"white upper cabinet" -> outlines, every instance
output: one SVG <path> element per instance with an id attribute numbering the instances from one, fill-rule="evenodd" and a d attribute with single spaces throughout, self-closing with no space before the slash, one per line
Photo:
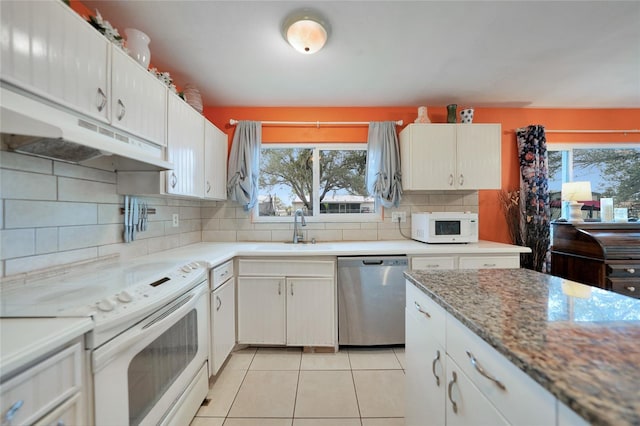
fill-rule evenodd
<path id="1" fill-rule="evenodd" d="M 112 87 L 111 92 L 112 106 L 111 121 L 114 126 L 160 145 L 166 145 L 166 121 L 167 87 L 117 46 L 112 46 Z"/>
<path id="2" fill-rule="evenodd" d="M 227 135 L 211 123 L 205 120 L 204 153 L 204 169 L 205 177 L 204 198 L 215 200 L 226 200 L 227 196 L 226 186 L 227 178 L 227 160 L 228 142 Z"/>
<path id="3" fill-rule="evenodd" d="M 401 163 L 403 190 L 462 190 L 499 189 L 501 185 L 501 126 L 497 124 L 410 124 L 400 134 Z"/>
<path id="4" fill-rule="evenodd" d="M 204 126 L 205 120 L 203 116 L 176 95 L 170 93 L 168 97 L 168 121 L 167 129 L 168 143 L 167 150 L 168 156 L 167 160 L 174 164 L 174 169 L 165 173 L 166 177 L 166 192 L 170 194 L 197 197 L 203 198 L 204 194 Z"/>
<path id="5" fill-rule="evenodd" d="M 107 123 L 110 109 L 109 100 L 109 73 L 108 56 L 110 42 L 61 1 L 0 1 L 1 36 L 0 41 L 0 73 L 1 79 L 38 95 Z"/>

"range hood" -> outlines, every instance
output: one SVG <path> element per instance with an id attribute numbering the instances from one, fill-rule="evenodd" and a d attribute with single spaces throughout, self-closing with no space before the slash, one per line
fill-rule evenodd
<path id="1" fill-rule="evenodd" d="M 13 151 L 61 161 L 110 169 L 116 171 L 156 171 L 173 169 L 172 163 L 163 160 L 163 147 L 133 137 L 104 123 L 84 117 L 70 110 L 10 89 L 3 85 L 0 89 L 0 132 L 3 144 Z"/>

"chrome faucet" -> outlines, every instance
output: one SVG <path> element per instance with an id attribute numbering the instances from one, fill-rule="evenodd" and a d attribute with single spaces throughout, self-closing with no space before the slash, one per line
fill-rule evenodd
<path id="1" fill-rule="evenodd" d="M 303 237 L 302 233 L 298 233 L 298 223 L 297 219 L 299 215 L 301 219 L 301 226 L 306 226 L 306 223 L 303 211 L 302 209 L 297 209 L 294 214 L 294 222 L 293 239 L 291 243 L 296 244 L 303 240 L 304 237 Z"/>

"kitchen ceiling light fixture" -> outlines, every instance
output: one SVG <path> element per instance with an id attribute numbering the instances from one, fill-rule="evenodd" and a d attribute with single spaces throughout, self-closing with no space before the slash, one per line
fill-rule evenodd
<path id="1" fill-rule="evenodd" d="M 329 32 L 329 28 L 327 23 L 318 12 L 308 9 L 305 9 L 291 13 L 285 20 L 282 29 L 285 40 L 295 49 L 301 53 L 306 54 L 312 54 L 318 52 L 325 44 L 328 38 Z"/>

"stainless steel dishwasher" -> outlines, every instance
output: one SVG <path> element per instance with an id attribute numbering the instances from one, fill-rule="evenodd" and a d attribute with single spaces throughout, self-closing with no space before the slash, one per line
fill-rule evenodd
<path id="1" fill-rule="evenodd" d="M 405 280 L 402 272 L 407 269 L 408 261 L 406 256 L 363 256 L 359 257 L 338 257 L 338 309 L 339 345 L 392 345 L 405 343 L 404 309 L 405 303 Z"/>

